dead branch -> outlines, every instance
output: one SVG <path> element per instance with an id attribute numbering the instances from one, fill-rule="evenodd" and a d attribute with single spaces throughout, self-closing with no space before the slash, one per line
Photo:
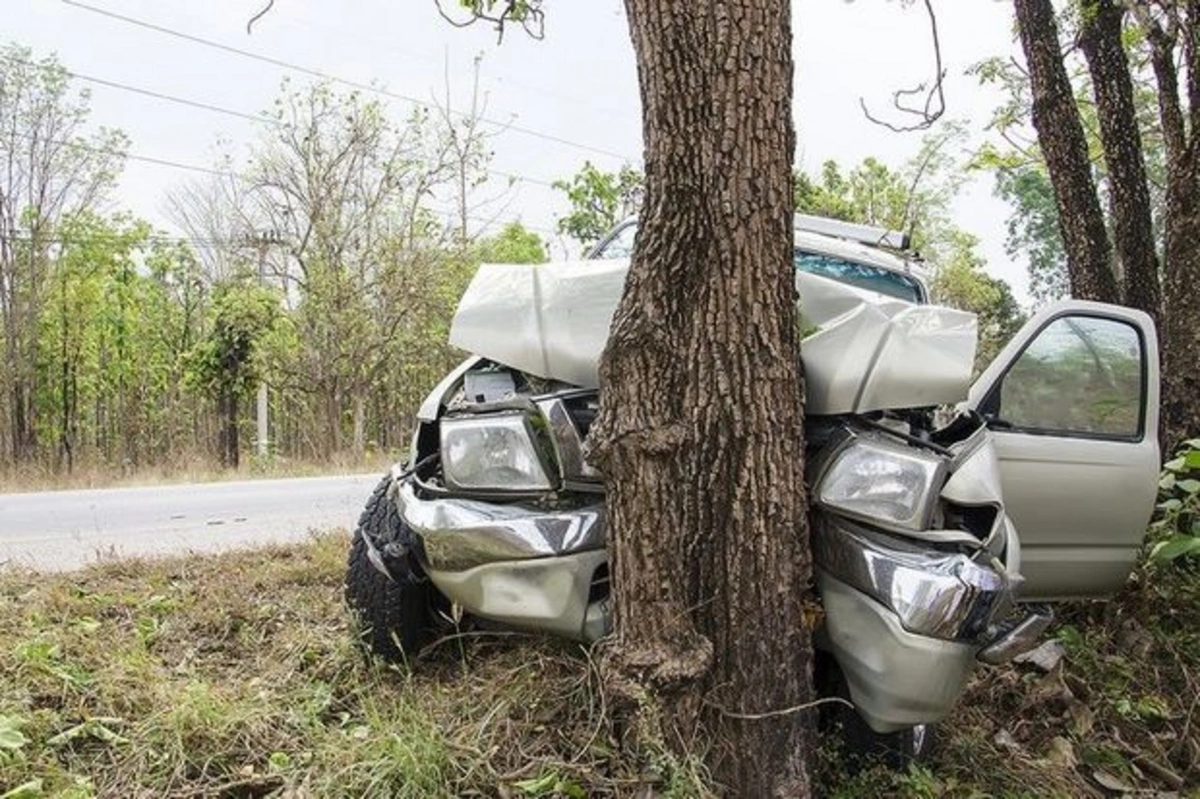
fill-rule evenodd
<path id="1" fill-rule="evenodd" d="M 932 6 L 932 0 L 924 0 L 924 5 L 929 17 L 935 61 L 935 76 L 932 87 L 927 87 L 927 83 L 922 83 L 913 88 L 896 90 L 892 96 L 893 107 L 903 115 L 916 116 L 918 121 L 910 125 L 896 124 L 882 119 L 872 114 L 864 99 L 860 97 L 860 106 L 866 118 L 870 121 L 895 132 L 909 132 L 928 129 L 945 113 L 944 81 L 947 71 L 943 68 L 936 14 Z M 924 102 L 920 107 L 906 105 L 904 99 L 922 94 L 926 95 Z"/>

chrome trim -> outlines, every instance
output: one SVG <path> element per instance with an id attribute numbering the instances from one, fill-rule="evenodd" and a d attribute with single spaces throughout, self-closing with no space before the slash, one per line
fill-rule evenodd
<path id="1" fill-rule="evenodd" d="M 585 460 L 583 452 L 583 441 L 563 399 L 555 396 L 535 402 L 548 424 L 563 480 L 598 480 L 601 474 Z"/>
<path id="2" fill-rule="evenodd" d="M 824 516 L 818 523 L 813 536 L 814 559 L 818 565 L 840 580 L 867 594 L 895 612 L 904 628 L 910 632 L 951 641 L 972 640 L 983 634 L 992 620 L 1009 609 L 1013 600 L 1013 586 L 1006 574 L 990 566 L 982 565 L 961 554 L 944 553 L 908 544 L 897 538 L 872 531 L 840 518 Z"/>
<path id="3" fill-rule="evenodd" d="M 395 499 L 401 519 L 420 536 L 429 569 L 445 571 L 460 571 L 488 563 L 557 556 L 604 548 L 606 541 L 606 518 L 603 503 L 567 510 L 544 510 L 518 504 L 504 504 L 457 498 L 419 498 L 410 479 L 397 483 Z"/>
<path id="4" fill-rule="evenodd" d="M 1029 611 L 1025 617 L 1014 626 L 1000 634 L 997 638 L 978 653 L 977 658 L 982 662 L 992 665 L 999 665 L 1010 661 L 1015 657 L 1031 650 L 1039 644 L 1046 630 L 1053 621 L 1054 615 L 1048 608 L 1036 608 Z"/>

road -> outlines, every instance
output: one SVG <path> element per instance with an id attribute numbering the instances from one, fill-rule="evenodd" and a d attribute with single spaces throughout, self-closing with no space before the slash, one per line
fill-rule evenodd
<path id="1" fill-rule="evenodd" d="M 214 551 L 254 544 L 303 540 L 311 531 L 351 527 L 380 476 L 367 474 L 328 477 L 166 485 L 148 487 L 0 494 L 0 563 L 51 571 L 74 569 L 99 559 L 126 556 L 152 556 L 197 551 Z"/>

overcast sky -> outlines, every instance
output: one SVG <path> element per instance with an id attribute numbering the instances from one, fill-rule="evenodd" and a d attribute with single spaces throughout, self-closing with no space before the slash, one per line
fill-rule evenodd
<path id="1" fill-rule="evenodd" d="M 67 69 L 86 76 L 253 114 L 270 106 L 285 76 L 301 83 L 311 79 L 276 66 L 87 10 L 89 6 L 353 81 L 382 84 L 393 93 L 427 101 L 444 96 L 448 74 L 457 107 L 465 107 L 474 59 L 482 54 L 481 85 L 487 96 L 486 118 L 509 126 L 493 139 L 493 168 L 545 182 L 573 174 L 586 159 L 606 169 L 640 161 L 641 142 L 636 73 L 621 0 L 547 0 L 546 39 L 536 42 L 514 30 L 498 45 L 494 31 L 483 26 L 454 29 L 438 15 L 433 0 L 280 0 L 247 36 L 246 22 L 264 3 L 256 0 L 3 0 L 5 37 L 32 48 L 38 56 L 55 52 Z M 917 151 L 920 133 L 895 134 L 864 119 L 858 99 L 885 114 L 893 90 L 929 80 L 934 71 L 928 20 L 920 3 L 907 7 L 898 0 L 794 0 L 797 76 L 794 108 L 799 132 L 798 164 L 812 171 L 830 157 L 848 166 L 871 154 L 897 167 Z M 211 167 L 220 138 L 241 149 L 256 134 L 251 121 L 89 83 L 94 121 L 127 131 L 135 155 Z M 1010 3 L 993 0 L 935 1 L 946 70 L 947 117 L 967 120 L 978 135 L 999 98 L 963 71 L 984 57 L 1014 53 Z M 1021 299 L 1027 297 L 1024 265 L 1008 262 L 1002 246 L 1007 206 L 992 197 L 992 178 L 983 176 L 967 187 L 953 209 L 959 225 L 983 239 L 988 271 L 1009 281 Z M 130 161 L 120 187 L 119 204 L 171 231 L 162 209 L 164 192 L 196 174 L 168 166 Z M 528 225 L 548 232 L 566 208 L 561 194 L 537 183 L 517 182 L 508 193 L 505 217 L 519 217 Z M 384 98 L 399 117 L 412 107 L 403 100 Z"/>

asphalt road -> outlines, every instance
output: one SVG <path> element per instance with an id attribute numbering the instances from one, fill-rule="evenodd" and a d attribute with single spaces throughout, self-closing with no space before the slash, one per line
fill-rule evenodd
<path id="1" fill-rule="evenodd" d="M 0 563 L 46 570 L 69 570 L 97 560 L 125 556 L 153 556 L 198 551 L 214 551 L 255 544 L 304 540 L 310 532 L 338 528 L 351 529 L 380 475 L 363 475 L 154 486 L 150 487 L 0 494 Z"/>

